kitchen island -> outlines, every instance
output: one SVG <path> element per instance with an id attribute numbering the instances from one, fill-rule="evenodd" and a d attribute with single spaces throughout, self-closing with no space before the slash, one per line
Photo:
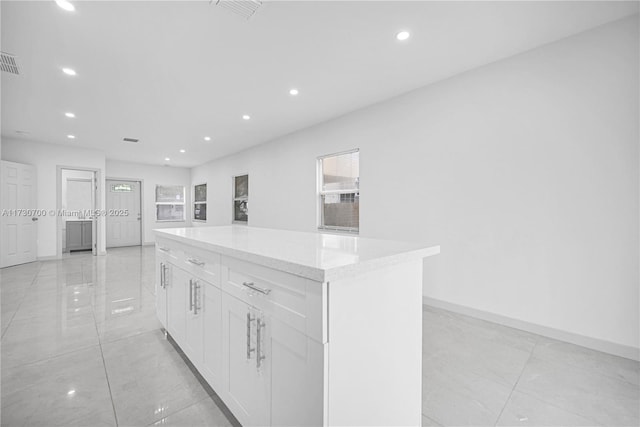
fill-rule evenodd
<path id="1" fill-rule="evenodd" d="M 168 333 L 243 425 L 337 425 L 421 425 L 422 285 L 422 259 L 439 253 L 439 247 L 324 233 L 309 233 L 238 226 L 156 229 L 156 306 L 159 319 Z"/>

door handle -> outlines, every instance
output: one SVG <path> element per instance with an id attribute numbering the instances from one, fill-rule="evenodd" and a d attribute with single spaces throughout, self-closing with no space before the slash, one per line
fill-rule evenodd
<path id="1" fill-rule="evenodd" d="M 246 356 L 247 360 L 251 360 L 251 353 L 256 350 L 251 348 L 251 322 L 255 320 L 254 318 L 251 318 L 251 314 L 248 312 L 246 316 Z"/>
<path id="2" fill-rule="evenodd" d="M 166 288 L 169 284 L 167 278 L 167 272 L 169 268 L 168 265 L 163 263 L 164 275 L 164 288 Z"/>
<path id="3" fill-rule="evenodd" d="M 265 295 L 268 295 L 271 291 L 271 289 L 261 288 L 257 286 L 255 286 L 253 282 L 243 282 L 242 285 L 256 291 L 261 293 Z"/>
<path id="4" fill-rule="evenodd" d="M 198 314 L 198 309 L 199 309 L 198 305 L 199 301 L 199 295 L 200 285 L 198 284 L 198 280 L 194 280 L 193 285 L 193 290 L 194 288 L 193 295 L 194 293 L 193 300 L 193 313 L 194 315 Z"/>
<path id="5" fill-rule="evenodd" d="M 267 326 L 259 317 L 257 320 L 257 329 L 256 352 L 256 365 L 257 369 L 260 369 L 262 362 L 266 357 L 262 352 L 262 346 L 261 342 L 262 338 L 261 335 L 262 329 Z"/>
<path id="6" fill-rule="evenodd" d="M 190 289 L 189 292 L 189 311 L 192 311 L 193 307 L 193 279 L 190 279 L 189 282 Z"/>
<path id="7" fill-rule="evenodd" d="M 194 264 L 198 266 L 204 266 L 205 264 L 205 262 L 198 260 L 194 258 L 189 258 L 186 260 L 190 263 Z"/>
<path id="8" fill-rule="evenodd" d="M 161 262 L 160 265 L 160 284 L 161 288 L 165 289 L 165 274 L 164 263 Z"/>

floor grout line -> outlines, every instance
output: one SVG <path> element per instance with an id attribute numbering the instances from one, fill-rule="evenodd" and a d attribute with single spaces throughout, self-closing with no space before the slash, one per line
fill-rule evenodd
<path id="1" fill-rule="evenodd" d="M 107 383 L 113 413 L 115 422 L 117 427 L 119 424 L 115 404 L 113 397 L 113 393 L 111 387 L 110 382 L 103 351 L 102 342 L 98 328 L 97 323 L 94 307 L 90 304 L 93 317 L 94 321 L 94 325 L 96 332 L 98 340 L 98 344 L 100 349 L 100 353 L 103 365 L 105 376 Z"/>
<path id="2" fill-rule="evenodd" d="M 4 339 L 4 337 L 9 329 L 15 317 L 23 303 L 26 297 L 26 295 L 29 290 L 33 285 L 37 279 L 43 263 L 39 262 L 38 268 L 34 275 L 23 296 L 15 311 L 11 317 L 4 331 L 0 337 L 0 340 Z"/>
<path id="3" fill-rule="evenodd" d="M 539 338 L 536 338 L 536 342 L 532 348 L 528 358 L 524 364 L 522 369 L 519 375 L 512 388 L 512 389 L 494 423 L 494 427 L 496 426 L 499 421 L 513 394 L 518 384 L 532 357 L 536 347 L 538 346 Z"/>

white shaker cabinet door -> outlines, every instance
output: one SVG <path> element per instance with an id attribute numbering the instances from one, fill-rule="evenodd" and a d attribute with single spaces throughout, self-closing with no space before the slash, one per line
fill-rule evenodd
<path id="1" fill-rule="evenodd" d="M 184 349 L 186 337 L 186 324 L 188 308 L 188 299 L 187 301 L 189 282 L 189 275 L 184 271 L 172 265 L 171 272 L 172 273 L 167 287 L 168 291 L 167 300 L 168 298 L 167 311 L 167 329 L 175 341 Z"/>
<path id="2" fill-rule="evenodd" d="M 165 329 L 167 329 L 167 303 L 168 282 L 171 278 L 171 266 L 164 257 L 157 257 L 156 266 L 156 284 L 155 288 L 156 298 L 156 313 L 159 320 Z"/>
<path id="3" fill-rule="evenodd" d="M 222 383 L 222 299 L 222 294 L 220 289 L 206 283 L 205 286 L 201 308 L 204 319 L 203 360 L 201 373 L 207 381 L 217 391 Z"/>
<path id="4" fill-rule="evenodd" d="M 203 329 L 204 325 L 203 300 L 207 285 L 205 281 L 195 278 L 191 276 L 187 281 L 186 286 L 186 294 L 187 304 L 185 340 L 183 349 L 193 364 L 197 367 L 201 366 L 203 357 L 203 342 L 204 336 Z"/>
<path id="5" fill-rule="evenodd" d="M 323 425 L 323 378 L 324 344 L 313 340 L 285 323 L 275 320 L 266 321 L 270 328 L 270 351 L 266 360 L 270 364 L 271 382 L 271 426 L 316 426 Z"/>
<path id="6" fill-rule="evenodd" d="M 223 399 L 243 426 L 263 426 L 270 425 L 270 398 L 269 389 L 270 381 L 269 364 L 265 362 L 269 356 L 264 344 L 269 342 L 268 334 L 268 325 L 264 326 L 264 316 L 259 310 L 223 292 L 222 305 L 223 365 L 226 369 L 223 385 Z M 258 342 L 262 343 L 258 349 Z"/>

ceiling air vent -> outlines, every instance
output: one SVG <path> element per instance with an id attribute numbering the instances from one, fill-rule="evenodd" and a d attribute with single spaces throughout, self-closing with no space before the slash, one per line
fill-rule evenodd
<path id="1" fill-rule="evenodd" d="M 129 138 L 125 137 L 124 139 L 123 137 L 123 141 L 131 143 L 135 143 L 139 142 L 139 139 L 133 138 Z"/>
<path id="2" fill-rule="evenodd" d="M 4 52 L 0 52 L 0 67 L 2 72 L 6 72 L 18 75 L 20 74 L 20 71 L 18 65 L 16 56 Z"/>
<path id="3" fill-rule="evenodd" d="M 211 3 L 215 2 L 216 5 L 226 9 L 238 15 L 247 20 L 252 17 L 257 10 L 262 6 L 262 1 L 258 0 L 210 0 Z"/>

